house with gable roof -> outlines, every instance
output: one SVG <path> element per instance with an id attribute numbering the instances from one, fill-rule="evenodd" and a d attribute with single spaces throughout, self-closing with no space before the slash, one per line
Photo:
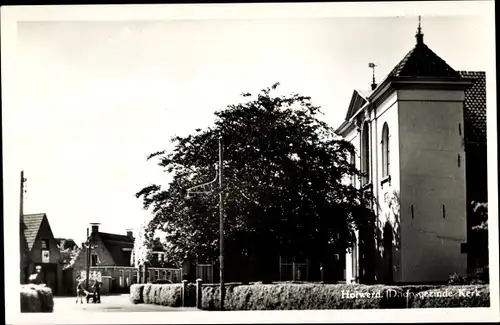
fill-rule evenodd
<path id="1" fill-rule="evenodd" d="M 58 244 L 53 234 L 46 213 L 28 214 L 22 216 L 21 225 L 21 245 L 24 249 L 24 254 L 21 255 L 22 264 L 22 268 L 21 272 L 22 276 L 21 283 L 27 283 L 29 276 L 35 272 L 37 266 L 41 266 L 43 283 L 52 289 L 54 294 L 60 294 L 62 290 L 62 261 Z"/>
<path id="2" fill-rule="evenodd" d="M 135 282 L 137 275 L 137 269 L 131 265 L 131 255 L 134 243 L 134 239 L 132 231 L 127 231 L 127 235 L 112 234 L 99 231 L 99 224 L 91 224 L 91 232 L 86 243 L 82 243 L 81 248 L 73 264 L 67 267 L 64 273 L 64 278 L 65 288 L 68 293 L 75 293 L 77 279 L 86 279 L 86 273 L 87 261 L 90 268 L 89 281 L 91 286 L 93 280 L 98 280 L 102 282 L 102 293 L 127 291 L 130 285 Z"/>
<path id="3" fill-rule="evenodd" d="M 380 84 L 372 84 L 371 90 L 366 91 L 354 90 L 344 121 L 335 132 L 354 145 L 357 153 L 351 157 L 351 162 L 364 173 L 362 177 L 348 180 L 363 191 L 371 193 L 375 199 L 374 210 L 376 217 L 376 234 L 356 232 L 357 242 L 346 255 L 345 277 L 347 282 L 367 282 L 402 283 L 445 282 L 451 273 L 465 274 L 474 263 L 474 253 L 468 240 L 474 222 L 471 218 L 471 202 L 487 202 L 486 135 L 486 78 L 484 72 L 456 71 L 426 45 L 419 25 L 415 45 Z"/>
<path id="4" fill-rule="evenodd" d="M 135 239 L 131 230 L 127 230 L 126 235 L 106 233 L 99 230 L 99 224 L 93 222 L 87 242 L 82 244 L 81 249 L 73 264 L 69 265 L 64 271 L 64 279 L 65 289 L 67 293 L 75 294 L 75 291 L 77 279 L 86 279 L 87 259 L 89 263 L 89 283 L 91 286 L 94 280 L 98 280 L 102 283 L 101 292 L 103 294 L 110 292 L 128 292 L 130 285 L 139 282 L 139 269 L 133 263 L 132 255 L 134 246 Z M 164 258 L 165 254 L 164 249 L 157 241 L 152 252 L 153 258 L 148 264 L 148 280 L 153 281 L 163 279 L 170 279 L 174 282 L 180 282 L 182 278 L 180 269 L 174 269 L 174 267 L 166 262 Z"/>

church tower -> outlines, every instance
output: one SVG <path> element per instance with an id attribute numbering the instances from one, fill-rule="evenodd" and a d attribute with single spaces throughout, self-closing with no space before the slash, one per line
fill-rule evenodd
<path id="1" fill-rule="evenodd" d="M 467 203 L 464 119 L 464 103 L 467 90 L 474 82 L 452 68 L 425 44 L 419 18 L 415 47 L 403 58 L 382 82 L 369 91 L 355 90 L 344 122 L 337 130 L 337 134 L 354 144 L 357 154 L 351 161 L 366 175 L 358 180 L 353 180 L 359 189 L 372 192 L 376 200 L 377 229 L 373 249 L 366 250 L 357 245 L 347 255 L 346 282 L 361 281 L 372 273 L 375 282 L 414 283 L 447 281 L 450 273 L 466 274 L 467 268 Z M 364 234 L 357 234 L 360 239 Z"/>

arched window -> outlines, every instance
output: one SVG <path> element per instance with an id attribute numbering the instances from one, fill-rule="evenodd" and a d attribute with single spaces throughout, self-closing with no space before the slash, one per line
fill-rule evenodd
<path id="1" fill-rule="evenodd" d="M 388 177 L 390 174 L 389 170 L 390 171 L 389 167 L 390 165 L 389 152 L 390 148 L 389 143 L 389 129 L 387 123 L 384 123 L 382 131 L 382 141 L 381 146 L 382 144 L 382 174 L 383 178 Z"/>
<path id="2" fill-rule="evenodd" d="M 361 143 L 361 153 L 362 151 L 361 160 L 362 160 L 361 169 L 364 175 L 362 178 L 363 180 L 362 185 L 365 185 L 369 183 L 371 178 L 370 171 L 370 147 L 369 126 L 366 121 L 363 126 L 362 132 Z"/>

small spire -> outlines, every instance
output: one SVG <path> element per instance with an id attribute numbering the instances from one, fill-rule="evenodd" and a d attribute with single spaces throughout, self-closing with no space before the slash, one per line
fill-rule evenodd
<path id="1" fill-rule="evenodd" d="M 372 67 L 372 72 L 373 74 L 371 87 L 372 91 L 375 90 L 375 89 L 377 86 L 375 79 L 375 69 L 376 65 L 373 63 L 369 63 L 368 65 L 371 69 Z"/>
<path id="2" fill-rule="evenodd" d="M 418 25 L 417 34 L 415 36 L 417 40 L 417 45 L 419 45 L 423 44 L 423 35 L 421 31 L 421 16 L 418 17 L 419 21 Z"/>

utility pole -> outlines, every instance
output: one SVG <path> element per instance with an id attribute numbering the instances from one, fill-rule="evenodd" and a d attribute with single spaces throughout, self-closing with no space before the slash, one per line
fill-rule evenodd
<path id="1" fill-rule="evenodd" d="M 224 202 L 223 179 L 223 156 L 222 139 L 222 135 L 219 135 L 218 141 L 219 157 L 219 161 L 216 165 L 218 174 L 219 182 L 219 210 L 220 218 L 219 223 L 220 239 L 219 237 L 220 245 L 219 267 L 220 277 L 220 294 L 221 310 L 224 310 L 224 297 L 225 293 L 224 280 L 224 255 L 225 257 L 224 248 Z M 195 186 L 187 189 L 187 197 L 189 198 L 191 194 L 205 194 L 213 191 L 214 190 L 210 187 L 217 182 L 217 176 L 210 182 Z M 207 190 L 208 186 L 211 189 Z"/>
<path id="2" fill-rule="evenodd" d="M 24 228 L 23 230 L 24 225 L 23 221 L 24 211 L 24 201 L 25 185 L 24 185 L 27 180 L 24 176 L 24 171 L 21 171 L 20 188 L 20 211 L 19 209 L 20 216 L 19 220 L 20 224 L 20 251 L 21 265 L 20 263 L 21 271 L 21 277 L 22 277 L 21 281 L 23 284 L 26 280 L 27 275 L 25 272 L 25 262 L 24 258 L 25 258 L 26 249 L 24 239 Z"/>
<path id="3" fill-rule="evenodd" d="M 220 223 L 220 284 L 220 300 L 221 310 L 224 310 L 224 298 L 225 294 L 224 279 L 224 221 L 224 209 L 223 176 L 223 157 L 222 140 L 222 136 L 219 136 L 219 192 L 219 201 Z"/>
<path id="4" fill-rule="evenodd" d="M 87 228 L 87 232 L 86 249 L 86 289 L 88 292 L 89 288 L 89 281 L 90 263 L 90 252 L 91 248 L 89 236 L 89 228 Z"/>
<path id="5" fill-rule="evenodd" d="M 20 191 L 20 219 L 22 220 L 24 213 L 24 194 L 25 190 L 24 188 L 24 184 L 27 180 L 24 176 L 24 171 L 21 171 Z"/>

